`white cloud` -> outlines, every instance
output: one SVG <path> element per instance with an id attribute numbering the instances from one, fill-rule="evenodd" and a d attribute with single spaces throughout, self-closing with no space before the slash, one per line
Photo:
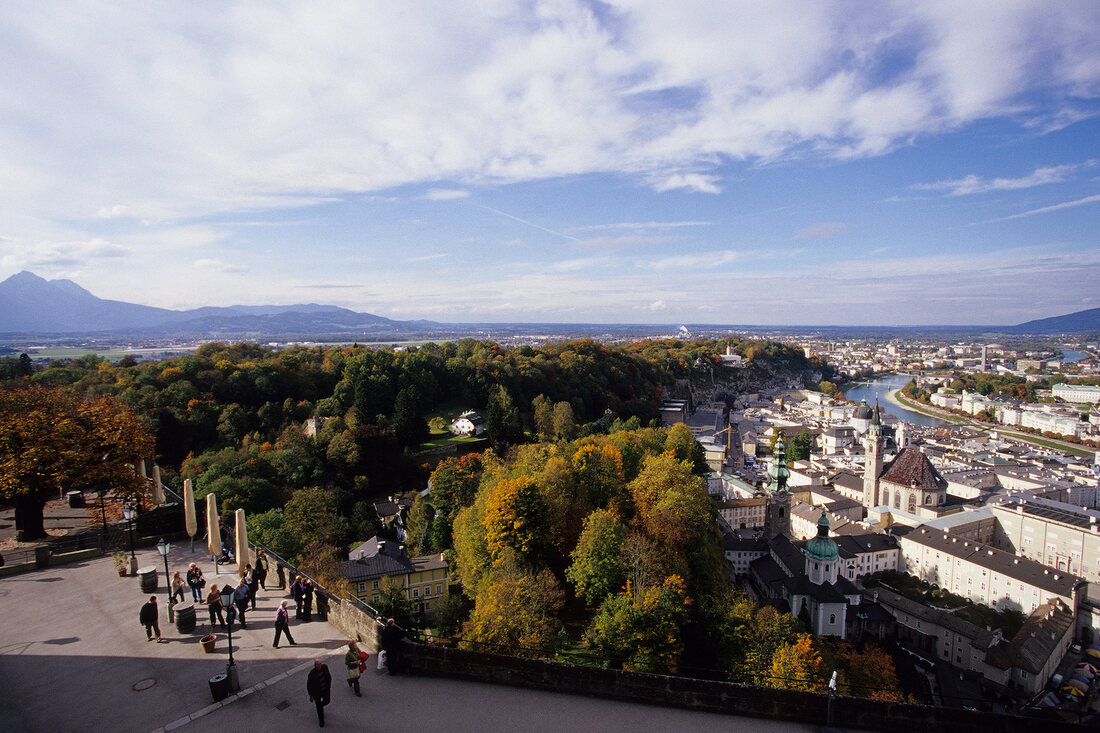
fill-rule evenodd
<path id="1" fill-rule="evenodd" d="M 195 268 L 223 273 L 235 274 L 247 272 L 248 268 L 243 266 L 230 264 L 214 258 L 205 258 L 194 261 L 193 265 Z"/>
<path id="2" fill-rule="evenodd" d="M 653 312 L 658 312 L 667 310 L 667 304 L 662 300 L 657 300 L 649 305 L 648 309 Z"/>
<path id="3" fill-rule="evenodd" d="M 653 188 L 659 192 L 681 189 L 686 189 L 693 192 L 717 194 L 721 192 L 721 188 L 717 184 L 719 178 L 716 176 L 693 173 L 688 174 L 674 174 L 653 182 Z"/>
<path id="4" fill-rule="evenodd" d="M 470 197 L 470 192 L 466 190 L 452 189 L 444 189 L 432 188 L 422 198 L 434 201 L 442 201 L 455 200 Z"/>
<path id="5" fill-rule="evenodd" d="M 731 4 L 717 9 L 707 0 L 666 3 L 643 0 L 596 11 L 583 0 L 518 5 L 457 2 L 439 6 L 286 5 L 249 1 L 203 8 L 154 4 L 113 8 L 44 1 L 9 9 L 0 20 L 0 63 L 23 71 L 0 78 L 0 100 L 19 100 L 21 124 L 0 127 L 0 210 L 27 210 L 52 220 L 97 216 L 166 219 L 319 203 L 340 195 L 447 179 L 474 186 L 616 170 L 663 191 L 720 192 L 723 161 L 872 155 L 979 119 L 1010 116 L 1029 122 L 1028 93 L 1041 89 L 1064 108 L 1063 118 L 1081 119 L 1071 104 L 1096 95 L 1100 79 L 1094 40 L 1100 21 L 1094 4 L 1013 3 L 873 4 L 853 13 L 845 3 Z M 426 195 L 444 200 L 463 195 L 462 190 L 439 188 Z"/>
<path id="6" fill-rule="evenodd" d="M 959 196 L 1003 190 L 1018 190 L 1065 181 L 1068 175 L 1078 169 L 1078 165 L 1058 165 L 1038 168 L 1031 174 L 1017 178 L 1008 178 L 1000 177 L 988 179 L 971 174 L 959 179 L 917 184 L 912 187 L 916 190 L 947 191 L 954 196 Z"/>
<path id="7" fill-rule="evenodd" d="M 1100 194 L 1079 199 L 1030 210 L 998 219 L 991 220 L 995 222 L 1013 220 L 1039 214 L 1043 214 L 1094 203 L 1100 202 Z"/>

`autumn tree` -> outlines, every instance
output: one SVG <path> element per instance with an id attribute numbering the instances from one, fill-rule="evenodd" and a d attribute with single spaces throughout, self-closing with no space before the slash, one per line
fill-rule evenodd
<path id="1" fill-rule="evenodd" d="M 624 478 L 621 453 L 613 444 L 584 444 L 573 454 L 572 461 L 578 485 L 582 491 L 585 499 L 590 507 L 599 508 L 606 507 L 611 498 L 619 492 L 623 485 Z"/>
<path id="2" fill-rule="evenodd" d="M 545 569 L 536 572 L 526 568 L 514 551 L 508 548 L 503 553 L 489 582 L 482 584 L 477 594 L 475 608 L 465 628 L 465 638 L 493 646 L 488 650 L 525 657 L 553 648 L 562 625 L 558 617 L 565 600 L 565 594 L 552 573 Z"/>
<path id="3" fill-rule="evenodd" d="M 489 491 L 485 507 L 484 524 L 486 547 L 492 557 L 497 560 L 506 548 L 510 548 L 527 562 L 540 563 L 543 551 L 549 544 L 548 539 L 549 519 L 546 506 L 534 481 L 528 475 L 516 478 L 499 480 Z"/>
<path id="4" fill-rule="evenodd" d="M 683 650 L 682 625 L 686 622 L 691 599 L 687 596 L 683 579 L 673 574 L 662 583 L 637 594 L 630 584 L 623 592 L 609 597 L 604 601 L 585 634 L 585 642 L 611 661 L 615 667 L 621 664 L 624 668 L 645 671 L 675 672 Z"/>
<path id="5" fill-rule="evenodd" d="M 485 418 L 485 426 L 486 432 L 494 448 L 499 451 L 523 441 L 524 437 L 518 409 L 515 405 L 511 395 L 504 385 L 497 385 L 489 397 Z"/>
<path id="6" fill-rule="evenodd" d="M 336 507 L 331 493 L 319 488 L 296 490 L 283 509 L 286 527 L 299 538 L 302 544 L 307 546 L 315 541 L 327 539 L 337 521 Z"/>
<path id="7" fill-rule="evenodd" d="M 583 596 L 590 605 L 597 605 L 607 596 L 622 587 L 624 568 L 621 551 L 628 529 L 608 511 L 599 509 L 588 515 L 584 522 L 584 527 L 577 544 L 571 555 L 572 563 L 566 570 L 566 577 L 575 587 L 578 595 Z"/>
<path id="8" fill-rule="evenodd" d="M 771 675 L 767 685 L 787 689 L 807 691 L 820 691 L 824 683 L 822 676 L 822 658 L 813 645 L 813 637 L 809 634 L 798 634 L 796 641 L 783 643 L 774 652 L 770 669 Z"/>
<path id="9" fill-rule="evenodd" d="M 21 384 L 0 390 L 0 498 L 13 504 L 15 509 L 17 536 L 22 542 L 45 537 L 43 510 L 45 503 L 63 488 L 97 491 L 112 491 L 132 494 L 143 490 L 143 484 L 133 469 L 136 459 L 150 455 L 154 448 L 153 439 L 145 425 L 132 411 L 110 397 L 84 399 L 65 388 Z"/>

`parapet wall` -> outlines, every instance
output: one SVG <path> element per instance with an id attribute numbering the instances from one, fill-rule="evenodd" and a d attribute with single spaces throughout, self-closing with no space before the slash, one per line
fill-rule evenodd
<path id="1" fill-rule="evenodd" d="M 825 725 L 829 701 L 827 695 L 811 693 L 574 665 L 490 654 L 426 644 L 406 643 L 402 667 L 410 673 L 507 685 L 564 693 L 728 714 Z M 1005 733 L 1032 733 L 1039 721 L 1006 715 L 835 696 L 832 703 L 832 726 L 894 732 L 901 730 L 944 731 L 948 733 L 972 733 L 976 730 L 996 730 Z M 1044 732 L 1076 729 L 1078 727 L 1043 720 L 1041 724 Z"/>
<path id="2" fill-rule="evenodd" d="M 371 653 L 376 653 L 379 647 L 378 638 L 379 624 L 372 616 L 349 601 L 341 601 L 334 599 L 329 602 L 328 623 L 341 631 L 349 641 L 354 639 L 360 642 L 360 648 Z"/>

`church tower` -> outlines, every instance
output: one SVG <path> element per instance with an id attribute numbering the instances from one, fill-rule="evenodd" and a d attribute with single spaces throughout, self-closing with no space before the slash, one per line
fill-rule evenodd
<path id="1" fill-rule="evenodd" d="M 785 461 L 785 446 L 781 436 L 776 443 L 774 451 L 774 459 L 768 468 L 769 482 L 767 493 L 765 509 L 765 532 L 768 539 L 772 538 L 780 534 L 790 537 L 790 518 L 791 496 L 787 483 L 790 473 Z"/>
<path id="2" fill-rule="evenodd" d="M 865 451 L 863 503 L 867 509 L 871 509 L 880 504 L 879 491 L 879 477 L 882 471 L 883 463 L 883 436 L 878 404 L 876 400 L 876 403 L 870 425 L 863 439 Z"/>

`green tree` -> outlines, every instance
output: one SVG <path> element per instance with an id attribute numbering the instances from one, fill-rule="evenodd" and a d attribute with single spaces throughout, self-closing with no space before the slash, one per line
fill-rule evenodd
<path id="1" fill-rule="evenodd" d="M 319 488 L 310 488 L 294 492 L 284 508 L 284 518 L 286 527 L 298 538 L 301 544 L 305 546 L 327 537 L 336 521 L 336 506 L 331 493 Z"/>
<path id="2" fill-rule="evenodd" d="M 561 440 L 568 440 L 572 438 L 576 432 L 577 428 L 572 405 L 568 402 L 563 401 L 558 403 L 553 407 L 552 420 L 552 430 L 555 438 Z"/>
<path id="3" fill-rule="evenodd" d="M 554 409 L 551 400 L 543 394 L 539 394 L 532 402 L 533 419 L 535 431 L 541 441 L 546 441 L 552 438 L 554 434 L 553 419 Z"/>
<path id="4" fill-rule="evenodd" d="M 275 508 L 262 513 L 247 516 L 246 521 L 250 540 L 268 547 L 281 557 L 291 560 L 297 558 L 302 549 L 302 545 L 298 537 L 286 526 L 282 509 Z"/>
<path id="5" fill-rule="evenodd" d="M 807 460 L 810 457 L 813 445 L 813 438 L 810 432 L 804 427 L 801 431 L 792 438 L 787 451 L 787 461 Z"/>
<path id="6" fill-rule="evenodd" d="M 511 395 L 503 385 L 497 385 L 490 395 L 485 418 L 485 430 L 495 450 L 500 451 L 510 446 L 522 442 L 524 437 L 518 409 L 515 405 Z"/>
<path id="7" fill-rule="evenodd" d="M 572 562 L 566 570 L 566 577 L 575 587 L 578 595 L 583 596 L 589 605 L 596 605 L 609 595 L 621 588 L 624 578 L 624 568 L 621 551 L 628 529 L 607 510 L 597 509 L 586 517 L 583 531 L 571 556 Z"/>
<path id="8" fill-rule="evenodd" d="M 673 574 L 659 586 L 651 587 L 643 593 L 635 594 L 631 588 L 604 601 L 585 634 L 585 642 L 617 666 L 621 662 L 624 668 L 652 672 L 675 673 L 683 650 L 682 627 L 688 618 L 688 610 L 691 600 L 686 593 L 683 579 Z"/>

